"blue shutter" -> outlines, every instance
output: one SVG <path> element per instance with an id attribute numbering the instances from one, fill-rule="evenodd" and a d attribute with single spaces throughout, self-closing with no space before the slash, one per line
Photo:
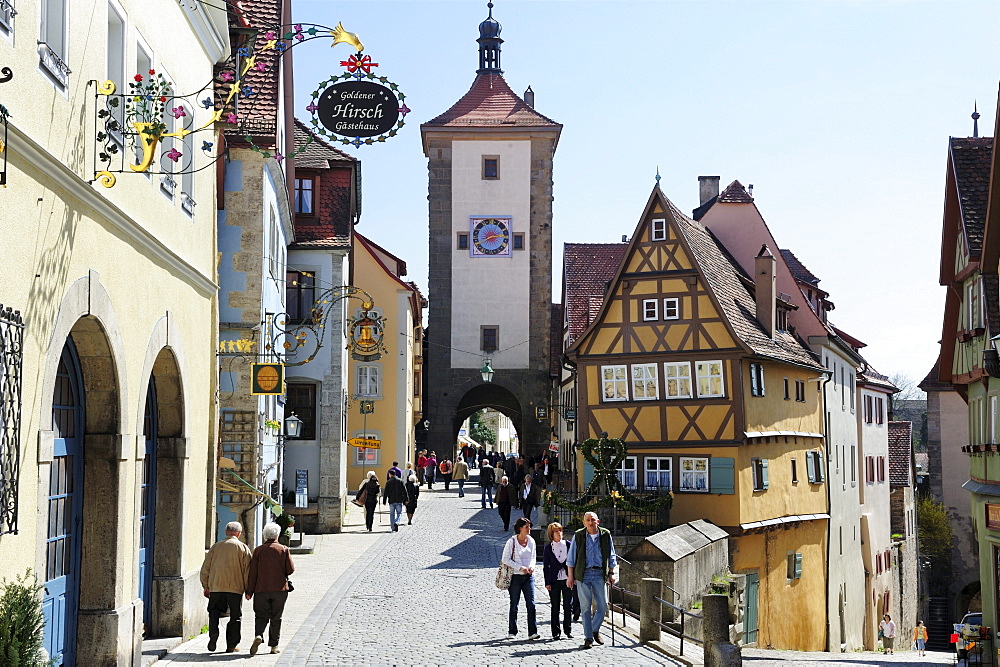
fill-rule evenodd
<path id="1" fill-rule="evenodd" d="M 811 452 L 806 452 L 807 474 L 808 479 L 809 483 L 815 483 L 816 476 L 815 473 L 815 463 L 814 458 Z"/>
<path id="2" fill-rule="evenodd" d="M 797 579 L 801 578 L 802 570 L 802 553 L 794 553 L 794 571 L 793 578 Z"/>
<path id="3" fill-rule="evenodd" d="M 762 488 L 766 490 L 769 486 L 768 463 L 768 459 L 761 459 Z"/>
<path id="4" fill-rule="evenodd" d="M 718 494 L 735 494 L 734 458 L 726 457 L 712 457 L 709 461 L 709 476 L 710 492 Z"/>
<path id="5" fill-rule="evenodd" d="M 592 465 L 584 458 L 583 473 L 583 484 L 585 489 L 589 485 L 594 476 L 594 470 Z"/>

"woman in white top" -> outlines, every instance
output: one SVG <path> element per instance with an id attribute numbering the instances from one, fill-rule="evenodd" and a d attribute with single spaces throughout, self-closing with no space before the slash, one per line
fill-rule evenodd
<path id="1" fill-rule="evenodd" d="M 528 639 L 533 640 L 540 638 L 537 632 L 533 574 L 537 558 L 535 542 L 530 535 L 531 521 L 522 517 L 515 522 L 513 535 L 505 544 L 501 562 L 515 569 L 509 588 L 510 601 L 508 625 L 509 629 L 508 639 L 514 639 L 517 634 L 517 619 L 519 602 L 523 592 L 528 616 Z"/>
<path id="2" fill-rule="evenodd" d="M 543 550 L 543 572 L 546 590 L 549 590 L 551 611 L 551 627 L 553 639 L 561 639 L 559 614 L 561 606 L 563 610 L 562 628 L 567 638 L 572 639 L 571 628 L 571 617 L 573 597 L 572 589 L 567 588 L 566 583 L 568 578 L 567 565 L 567 560 L 570 542 L 563 539 L 563 526 L 557 522 L 548 523 L 547 532 L 548 541 Z"/>
<path id="3" fill-rule="evenodd" d="M 879 628 L 882 634 L 884 654 L 894 654 L 894 641 L 896 634 L 896 627 L 889 614 L 885 614 L 883 620 L 879 625 Z"/>

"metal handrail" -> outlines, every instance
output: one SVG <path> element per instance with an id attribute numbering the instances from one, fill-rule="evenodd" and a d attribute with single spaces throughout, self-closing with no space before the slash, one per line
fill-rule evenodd
<path id="1" fill-rule="evenodd" d="M 631 562 L 619 555 L 616 554 L 617 560 L 625 563 L 633 567 L 642 571 L 650 577 L 655 578 L 659 578 L 641 565 L 637 565 Z M 662 583 L 662 586 L 670 591 L 676 598 L 679 597 L 679 593 L 666 583 Z"/>
<path id="2" fill-rule="evenodd" d="M 680 643 L 680 655 L 684 656 L 684 642 L 685 638 L 692 640 L 699 644 L 704 645 L 703 640 L 693 636 L 686 635 L 685 630 L 685 616 L 701 619 L 702 615 L 692 613 L 658 597 L 654 597 L 655 600 L 676 610 L 681 612 L 681 627 L 679 633 L 675 630 L 664 625 L 658 622 L 657 623 L 662 628 L 671 634 L 677 633 Z"/>

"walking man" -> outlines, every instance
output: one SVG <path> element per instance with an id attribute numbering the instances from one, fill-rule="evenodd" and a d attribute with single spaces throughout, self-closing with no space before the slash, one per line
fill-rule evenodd
<path id="1" fill-rule="evenodd" d="M 227 524 L 225 530 L 226 538 L 215 543 L 206 555 L 200 573 L 200 578 L 204 595 L 208 598 L 209 630 L 208 651 L 215 652 L 219 634 L 219 620 L 222 614 L 229 612 L 229 620 L 226 627 L 226 653 L 236 653 L 241 636 L 241 614 L 242 596 L 247 590 L 249 568 L 252 554 L 248 546 L 238 539 L 242 532 L 242 525 L 238 522 L 234 521 Z"/>
<path id="2" fill-rule="evenodd" d="M 250 655 L 256 655 L 263 641 L 264 630 L 269 626 L 268 643 L 271 655 L 280 653 L 278 648 L 282 614 L 288 597 L 288 576 L 294 572 L 294 566 L 290 554 L 290 548 L 277 542 L 281 529 L 277 523 L 267 523 L 262 530 L 263 543 L 254 550 L 250 562 L 246 596 L 247 601 L 253 598 L 253 609 L 255 616 L 255 637 L 250 649 Z"/>
<path id="3" fill-rule="evenodd" d="M 524 517 L 531 521 L 533 511 L 540 503 L 541 496 L 540 491 L 540 485 L 535 483 L 531 475 L 524 477 L 524 481 L 518 491 L 518 501 L 523 513 Z"/>
<path id="4" fill-rule="evenodd" d="M 399 467 L 399 462 L 394 460 L 392 466 L 387 473 L 387 482 L 390 477 L 394 474 L 398 478 L 402 479 L 402 471 Z"/>
<path id="5" fill-rule="evenodd" d="M 408 499 L 406 488 L 402 481 L 390 469 L 390 476 L 382 495 L 382 500 L 383 504 L 389 503 L 390 507 L 390 521 L 392 532 L 398 532 L 398 522 L 402 515 L 404 505 Z"/>
<path id="6" fill-rule="evenodd" d="M 479 484 L 481 488 L 481 507 L 486 509 L 487 495 L 489 498 L 490 507 L 493 508 L 493 488 L 495 481 L 495 475 L 493 467 L 489 465 L 488 459 L 484 458 L 480 462 L 480 467 Z"/>
<path id="7" fill-rule="evenodd" d="M 465 482 L 469 479 L 469 469 L 468 465 L 462 457 L 459 457 L 458 461 L 454 464 L 453 480 L 457 483 L 459 492 L 458 497 L 462 498 L 465 496 L 464 489 Z"/>
<path id="8" fill-rule="evenodd" d="M 572 588 L 579 586 L 578 592 L 582 610 L 585 641 L 581 648 L 590 649 L 595 642 L 600 645 L 604 643 L 600 636 L 600 629 L 607 611 L 606 583 L 614 584 L 616 580 L 617 559 L 610 531 L 599 527 L 599 518 L 595 512 L 587 512 L 583 518 L 584 527 L 576 532 L 572 541 L 567 559 L 568 571 L 567 587 Z"/>

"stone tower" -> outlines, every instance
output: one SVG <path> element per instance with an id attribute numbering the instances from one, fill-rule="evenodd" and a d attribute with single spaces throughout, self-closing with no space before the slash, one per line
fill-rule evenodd
<path id="1" fill-rule="evenodd" d="M 447 111 L 420 127 L 429 173 L 429 308 L 426 415 L 431 423 L 427 447 L 440 453 L 453 451 L 459 426 L 472 412 L 491 406 L 510 417 L 518 432 L 520 452 L 538 455 L 550 442 L 549 416 L 537 417 L 536 407 L 548 410 L 551 392 L 551 322 L 553 159 L 562 126 L 539 113 L 509 88 L 500 66 L 501 26 L 493 17 L 490 3 L 490 16 L 479 25 L 479 67 L 470 90 Z M 491 382 L 484 381 L 480 372 L 487 360 L 495 372 Z"/>

